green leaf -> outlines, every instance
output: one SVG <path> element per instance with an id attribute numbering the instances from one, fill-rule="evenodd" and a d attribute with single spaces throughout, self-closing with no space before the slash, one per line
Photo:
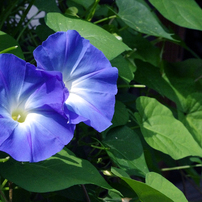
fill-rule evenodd
<path id="1" fill-rule="evenodd" d="M 106 138 L 101 142 L 110 150 L 106 150 L 111 159 L 122 169 L 126 171 L 128 174 L 132 175 L 136 175 L 144 177 L 146 173 L 149 173 L 145 160 L 142 145 L 140 140 L 137 134 L 132 130 L 126 126 L 122 126 L 124 127 L 117 127 L 109 131 Z"/>
<path id="2" fill-rule="evenodd" d="M 183 113 L 179 111 L 179 117 L 180 119 L 184 124 L 197 142 L 200 146 L 201 148 L 202 146 L 202 126 L 201 122 L 202 118 L 202 94 L 200 93 L 193 93 L 188 96 L 186 100 L 186 111 Z"/>
<path id="3" fill-rule="evenodd" d="M 63 16 L 62 14 L 56 13 L 48 13 L 46 17 L 46 22 L 47 26 L 48 26 L 55 31 L 60 31 L 75 30 L 79 32 L 81 36 L 89 40 L 96 47 L 103 52 L 108 59 L 111 60 L 126 50 L 130 50 L 130 48 L 122 42 L 117 39 L 116 38 L 116 37 L 111 34 L 98 26 L 86 21 L 80 19 L 76 19 Z"/>
<path id="4" fill-rule="evenodd" d="M 137 69 L 135 79 L 136 81 L 142 84 L 144 84 L 148 87 L 151 88 L 156 91 L 160 94 L 168 97 L 172 100 L 176 100 L 176 95 L 173 91 L 173 90 L 165 80 L 161 72 L 160 73 L 160 69 L 148 63 L 138 60 L 134 62 L 137 64 Z"/>
<path id="5" fill-rule="evenodd" d="M 136 76 L 135 78 L 137 82 L 144 84 L 150 88 L 152 88 L 163 96 L 165 96 L 171 100 L 176 103 L 178 109 L 184 112 L 188 111 L 187 110 L 187 105 L 186 100 L 189 95 L 197 91 L 197 85 L 198 85 L 195 81 L 197 77 L 199 77 L 200 73 L 200 69 L 201 60 L 189 60 L 181 62 L 173 63 L 164 63 L 163 70 L 160 71 L 160 69 L 148 63 L 137 60 L 136 63 L 137 67 Z M 201 90 L 201 85 L 200 88 Z"/>
<path id="6" fill-rule="evenodd" d="M 66 149 L 64 149 L 58 153 L 50 158 L 44 161 L 36 163 L 28 163 L 18 162 L 12 159 L 11 159 L 6 162 L 1 164 L 0 174 L 5 178 L 13 182 L 19 186 L 29 191 L 36 192 L 47 192 L 59 190 L 64 189 L 70 187 L 74 185 L 83 184 L 93 184 L 104 188 L 113 190 L 99 173 L 93 165 L 89 162 L 76 157 L 73 153 Z"/>
<path id="7" fill-rule="evenodd" d="M 145 62 L 147 62 L 155 66 L 158 66 L 160 62 L 160 49 L 156 47 L 150 42 L 146 39 L 141 36 L 142 35 L 138 35 L 133 37 L 133 41 L 132 42 L 135 48 L 133 49 L 135 50 L 133 56 L 134 54 L 134 58 L 139 59 L 140 59 Z"/>
<path id="8" fill-rule="evenodd" d="M 202 20 L 201 22 L 202 14 L 202 10 L 194 0 L 183 0 L 183 4 L 181 0 L 149 0 L 152 5 L 166 18 L 176 24 L 182 27 L 184 27 L 192 29 L 202 30 Z"/>
<path id="9" fill-rule="evenodd" d="M 124 125 L 128 122 L 129 118 L 129 114 L 126 107 L 122 102 L 118 101 L 116 101 L 115 107 L 115 111 L 112 121 L 113 124 L 112 127 L 121 126 L 119 125 Z"/>
<path id="10" fill-rule="evenodd" d="M 171 111 L 166 107 L 153 98 L 145 97 L 142 96 L 137 99 L 136 106 L 139 113 L 135 115 L 140 125 L 142 133 L 146 141 L 151 147 L 171 156 L 174 159 L 179 159 L 183 158 L 187 156 L 198 156 L 202 157 L 202 150 L 198 144 L 189 132 L 181 122 L 175 119 Z"/>
<path id="11" fill-rule="evenodd" d="M 150 7 L 142 0 L 127 0 L 127 4 L 125 0 L 116 0 L 116 3 L 119 9 L 119 11 L 118 15 L 127 25 L 136 30 L 139 32 L 154 36 L 166 38 L 172 40 L 171 34 L 168 33 L 164 30 L 159 21 L 155 15 L 154 12 L 152 12 Z"/>
<path id="12" fill-rule="evenodd" d="M 71 0 L 74 2 L 80 5 L 81 5 L 86 9 L 90 7 L 94 2 L 94 0 L 87 0 L 83 1 L 79 0 Z M 67 0 L 67 1 L 68 1 L 69 0 Z"/>
<path id="13" fill-rule="evenodd" d="M 133 81 L 134 75 L 134 71 L 135 73 L 136 68 L 129 60 L 120 55 L 121 56 L 119 56 L 115 58 L 111 61 L 112 66 L 117 67 L 119 72 L 119 76 L 125 81 L 128 83 L 130 83 L 132 79 Z"/>
<path id="14" fill-rule="evenodd" d="M 124 177 L 120 178 L 125 181 L 135 192 L 138 196 L 141 201 L 144 202 L 155 202 L 159 201 L 166 202 L 174 202 L 174 201 L 170 199 L 165 195 L 158 191 L 159 190 L 154 189 L 146 184 L 145 184 L 141 182 L 130 179 Z"/>
<path id="15" fill-rule="evenodd" d="M 117 100 L 115 104 L 115 110 L 112 121 L 112 124 L 109 128 L 102 132 L 102 137 L 105 138 L 107 133 L 108 133 L 108 131 L 115 127 L 120 126 L 127 124 L 127 123 L 129 119 L 129 115 L 128 110 L 124 104 L 120 101 Z"/>
<path id="16" fill-rule="evenodd" d="M 40 39 L 41 41 L 45 41 L 48 37 L 50 35 L 54 33 L 54 31 L 47 26 L 45 25 L 40 25 L 38 26 L 37 26 L 35 31 L 37 35 Z"/>
<path id="17" fill-rule="evenodd" d="M 123 170 L 119 168 L 115 167 L 111 167 L 111 172 L 115 175 L 119 177 L 123 177 L 130 178 L 130 176 Z"/>
<path id="18" fill-rule="evenodd" d="M 155 189 L 159 191 L 166 196 L 171 199 L 175 202 L 188 202 L 183 193 L 176 187 L 170 182 L 166 179 L 160 175 L 156 173 L 152 172 L 151 172 L 146 175 L 146 184 Z"/>
<path id="19" fill-rule="evenodd" d="M 45 11 L 46 13 L 51 12 L 56 12 L 60 13 L 60 10 L 57 5 L 55 0 L 43 1 L 45 0 L 38 0 L 34 2 L 34 5 L 41 11 Z"/>
<path id="20" fill-rule="evenodd" d="M 66 8 L 65 15 L 69 16 L 67 15 L 75 17 L 80 17 L 76 14 L 78 14 L 78 9 L 75 7 L 69 7 L 67 10 Z"/>
<path id="21" fill-rule="evenodd" d="M 0 52 L 4 51 L 6 49 L 7 49 L 11 48 L 11 49 L 11 50 L 7 52 L 7 51 L 4 52 L 8 53 L 11 53 L 22 59 L 24 59 L 24 56 L 22 51 L 21 48 L 20 48 L 18 43 L 14 38 L 7 34 L 1 31 L 0 32 Z M 14 47 L 12 48 L 10 47 Z"/>
<path id="22" fill-rule="evenodd" d="M 145 202 L 174 202 L 173 200 L 169 198 L 158 190 L 146 184 L 139 181 L 134 180 L 127 177 L 127 174 L 124 174 L 124 171 L 118 170 L 116 168 L 115 172 L 113 168 L 112 170 L 111 170 L 113 174 L 119 177 L 127 183 L 131 188 L 138 196 L 140 201 Z"/>

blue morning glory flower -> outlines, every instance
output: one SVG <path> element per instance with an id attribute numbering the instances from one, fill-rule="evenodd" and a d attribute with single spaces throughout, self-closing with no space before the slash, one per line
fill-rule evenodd
<path id="1" fill-rule="evenodd" d="M 67 89 L 68 89 L 69 95 L 65 102 L 66 113 L 70 120 L 70 123 L 76 124 L 82 121 L 88 125 L 91 126 L 100 132 L 109 127 L 114 113 L 115 97 L 117 90 L 116 82 L 118 77 L 118 70 L 114 67 L 112 67 L 110 63 L 103 53 L 95 47 L 87 40 L 81 37 L 78 32 L 72 30 L 65 32 L 58 32 L 48 37 L 48 39 L 35 49 L 34 56 L 37 63 L 37 67 L 40 69 L 58 71 L 62 72 L 63 76 L 63 80 Z"/>
<path id="2" fill-rule="evenodd" d="M 67 99 L 68 93 L 62 81 L 62 76 L 60 72 L 49 72 L 37 70 L 35 66 L 24 61 L 11 54 L 0 54 L 0 133 L 0 151 L 6 152 L 18 161 L 24 161 L 37 162 L 48 158 L 61 150 L 72 139 L 74 131 L 74 125 L 66 123 L 69 121 L 64 113 L 64 101 Z"/>

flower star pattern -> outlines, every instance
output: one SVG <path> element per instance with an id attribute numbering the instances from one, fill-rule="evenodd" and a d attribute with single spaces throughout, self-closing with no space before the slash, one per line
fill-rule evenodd
<path id="1" fill-rule="evenodd" d="M 34 52 L 34 56 L 37 63 L 37 68 L 52 71 L 60 71 L 63 75 L 63 80 L 67 89 L 68 89 L 69 95 L 65 102 L 66 113 L 70 120 L 70 123 L 76 124 L 82 121 L 88 125 L 91 126 L 100 132 L 109 127 L 114 113 L 115 95 L 117 92 L 116 82 L 118 77 L 118 70 L 114 67 L 112 67 L 110 63 L 103 53 L 95 47 L 87 40 L 81 37 L 78 32 L 72 30 L 65 32 L 58 32 L 49 36 L 47 40 L 42 43 L 42 45 L 37 47 Z"/>
<path id="2" fill-rule="evenodd" d="M 4 151 L 10 155 L 15 159 L 19 161 L 26 161 L 35 162 L 47 159 L 48 158 L 58 152 L 68 143 L 69 143 L 73 136 L 75 126 L 71 124 L 67 124 L 68 120 L 64 112 L 64 101 L 67 99 L 68 93 L 62 81 L 62 77 L 60 72 L 49 72 L 36 70 L 36 67 L 22 60 L 11 54 L 1 54 L 0 57 L 0 129 L 1 127 L 0 136 L 0 151 Z"/>

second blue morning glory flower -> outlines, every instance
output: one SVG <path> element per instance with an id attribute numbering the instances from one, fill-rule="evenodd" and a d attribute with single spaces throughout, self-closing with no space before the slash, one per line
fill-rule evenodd
<path id="1" fill-rule="evenodd" d="M 63 75 L 63 80 L 67 89 L 68 89 L 69 95 L 65 102 L 66 112 L 67 115 L 70 119 L 70 123 L 76 124 L 82 121 L 88 125 L 91 126 L 100 132 L 109 127 L 114 113 L 115 97 L 117 90 L 116 82 L 118 77 L 118 70 L 114 67 L 112 67 L 110 63 L 103 53 L 95 47 L 87 40 L 80 36 L 79 33 L 73 30 L 70 30 L 66 32 L 58 32 L 49 36 L 47 40 L 42 43 L 42 45 L 37 47 L 34 52 L 34 56 L 37 63 L 37 68 L 52 71 L 60 71 Z"/>

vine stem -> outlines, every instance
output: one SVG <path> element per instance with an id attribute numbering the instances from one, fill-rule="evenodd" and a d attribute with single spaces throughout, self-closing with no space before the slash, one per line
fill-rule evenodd
<path id="1" fill-rule="evenodd" d="M 99 23 L 107 20 L 116 18 L 118 16 L 114 15 L 112 16 L 110 16 L 102 19 L 94 22 L 94 24 L 98 24 Z"/>
<path id="2" fill-rule="evenodd" d="M 3 192 L 0 190 L 0 194 L 3 198 L 5 201 L 5 202 L 9 202 L 6 198 Z"/>
<path id="3" fill-rule="evenodd" d="M 10 156 L 5 157 L 7 158 L 1 159 L 0 158 L 0 163 L 4 163 L 10 159 Z M 1 52 L 0 51 L 0 53 L 1 53 Z"/>
<path id="4" fill-rule="evenodd" d="M 126 88 L 130 87 L 139 88 L 145 88 L 146 86 L 145 85 L 141 85 L 137 84 L 138 85 L 134 84 L 136 85 L 118 85 L 118 88 Z"/>
<path id="5" fill-rule="evenodd" d="M 198 167 L 202 167 L 202 164 L 195 164 L 197 165 L 192 165 L 180 166 L 169 168 L 162 168 L 161 171 L 165 171 L 178 170 L 191 168 Z"/>
<path id="6" fill-rule="evenodd" d="M 84 192 L 87 202 L 91 202 L 91 201 L 88 194 L 86 189 L 84 185 L 82 183 L 81 186 Z"/>
<path id="7" fill-rule="evenodd" d="M 13 183 L 12 182 L 8 182 L 9 188 L 9 202 L 12 202 L 13 200 L 13 190 L 12 185 Z"/>

